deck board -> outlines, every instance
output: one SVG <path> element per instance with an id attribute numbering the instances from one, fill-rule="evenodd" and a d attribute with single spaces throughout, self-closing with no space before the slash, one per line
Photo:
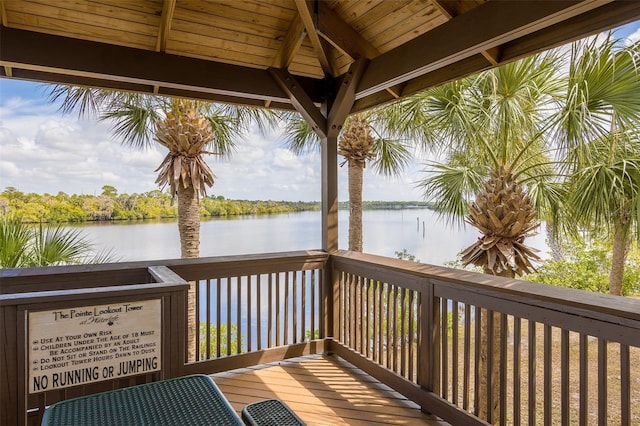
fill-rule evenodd
<path id="1" fill-rule="evenodd" d="M 347 362 L 338 357 L 317 355 L 289 360 L 282 362 L 218 373 L 212 376 L 234 408 L 239 413 L 246 404 L 264 399 L 275 398 L 283 400 L 307 425 L 381 425 L 385 424 L 406 425 L 444 425 L 445 423 L 436 421 L 434 417 L 422 413 L 417 405 Z"/>

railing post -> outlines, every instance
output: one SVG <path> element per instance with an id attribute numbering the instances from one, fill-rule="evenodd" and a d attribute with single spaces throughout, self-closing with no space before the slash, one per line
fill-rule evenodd
<path id="1" fill-rule="evenodd" d="M 17 392 L 18 384 L 18 357 L 25 356 L 24 351 L 19 348 L 16 330 L 17 330 L 16 320 L 17 316 L 16 306 L 0 306 L 0 346 L 3 350 L 0 350 L 0 399 L 2 402 L 0 405 L 0 425 L 15 425 L 19 424 L 18 418 L 24 411 L 25 405 L 24 396 Z"/>
<path id="2" fill-rule="evenodd" d="M 440 310 L 439 301 L 434 295 L 434 283 L 430 280 L 424 280 L 420 294 L 420 359 L 418 375 L 418 384 L 423 388 L 432 392 L 439 393 L 440 373 L 440 351 L 439 328 L 439 320 Z"/>
<path id="3" fill-rule="evenodd" d="M 333 338 L 338 335 L 336 328 L 338 324 L 334 316 L 339 312 L 335 307 L 338 302 L 338 276 L 333 267 L 333 255 L 330 254 L 325 265 L 322 275 L 322 282 L 321 325 L 320 334 L 322 338 Z"/>

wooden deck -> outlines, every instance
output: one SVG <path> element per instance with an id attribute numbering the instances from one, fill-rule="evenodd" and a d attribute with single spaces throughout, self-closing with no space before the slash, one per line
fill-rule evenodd
<path id="1" fill-rule="evenodd" d="M 443 425 L 447 423 L 435 421 L 434 417 L 422 413 L 417 405 L 339 357 L 316 355 L 211 375 L 239 414 L 246 404 L 263 399 L 276 398 L 283 400 L 307 425 L 380 425 L 384 424 L 405 425 Z"/>

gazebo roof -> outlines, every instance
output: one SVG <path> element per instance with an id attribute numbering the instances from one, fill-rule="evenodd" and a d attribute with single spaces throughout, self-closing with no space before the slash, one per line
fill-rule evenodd
<path id="1" fill-rule="evenodd" d="M 354 62 L 361 58 L 360 76 L 355 87 L 355 100 L 349 112 L 361 110 L 600 31 L 640 19 L 640 1 L 558 1 L 330 0 L 210 0 L 0 0 L 2 23 L 0 31 L 0 75 L 13 78 L 94 86 L 289 109 L 296 108 L 295 85 L 300 87 L 317 106 L 335 93 Z"/>

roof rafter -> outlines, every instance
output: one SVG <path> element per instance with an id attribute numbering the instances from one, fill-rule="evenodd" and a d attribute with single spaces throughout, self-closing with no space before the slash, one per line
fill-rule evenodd
<path id="1" fill-rule="evenodd" d="M 305 28 L 310 41 L 324 73 L 330 75 L 334 75 L 333 67 L 330 63 L 316 28 L 314 18 L 311 11 L 312 5 L 310 1 L 306 0 L 295 0 L 295 4 L 302 22 Z"/>
<path id="2" fill-rule="evenodd" d="M 361 82 L 356 95 L 358 99 L 374 94 L 391 86 L 405 82 L 484 51 L 532 33 L 603 5 L 607 3 L 588 1 L 561 1 L 541 2 L 535 1 L 497 2 L 489 1 L 465 14 L 461 15 L 430 31 L 372 60 L 370 65 Z M 493 22 L 489 27 L 485 22 Z"/>

